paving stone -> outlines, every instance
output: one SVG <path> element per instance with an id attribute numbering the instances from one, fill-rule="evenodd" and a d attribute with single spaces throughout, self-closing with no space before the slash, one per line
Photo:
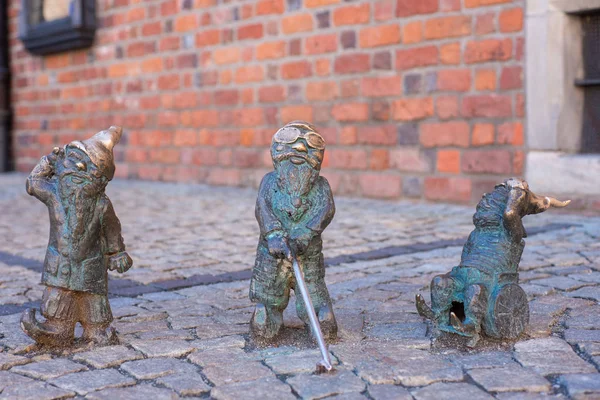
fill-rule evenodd
<path id="1" fill-rule="evenodd" d="M 162 340 L 150 340 L 144 341 L 132 340 L 129 344 L 136 349 L 148 357 L 180 357 L 190 353 L 196 348 L 187 341 L 179 340 L 170 340 L 164 339 Z"/>
<path id="2" fill-rule="evenodd" d="M 25 399 L 48 400 L 62 399 L 75 397 L 76 393 L 72 391 L 61 389 L 43 382 L 30 382 L 32 383 L 22 384 L 6 387 L 0 395 L 0 399 Z"/>
<path id="3" fill-rule="evenodd" d="M 472 400 L 491 400 L 493 397 L 475 386 L 467 383 L 437 383 L 410 392 L 416 400 L 437 400 L 441 399 L 448 400 L 463 400 L 467 399 Z"/>
<path id="4" fill-rule="evenodd" d="M 567 294 L 567 295 L 571 297 L 575 297 L 587 299 L 592 299 L 598 302 L 600 302 L 600 290 L 596 287 L 584 287 L 577 290 L 571 292 Z"/>
<path id="5" fill-rule="evenodd" d="M 77 361 L 84 362 L 94 367 L 99 369 L 118 366 L 124 362 L 143 358 L 142 354 L 123 346 L 107 346 L 105 347 L 101 347 L 88 352 L 81 353 L 74 355 L 73 359 Z"/>
<path id="6" fill-rule="evenodd" d="M 592 373 L 590 374 L 576 374 L 562 375 L 559 380 L 560 384 L 566 387 L 568 393 L 574 400 L 600 398 L 600 374 L 596 373 Z"/>
<path id="7" fill-rule="evenodd" d="M 35 381 L 30 378 L 21 375 L 6 371 L 0 371 L 0 391 L 4 390 L 4 388 L 17 385 L 27 385 Z"/>
<path id="8" fill-rule="evenodd" d="M 271 376 L 274 376 L 273 372 L 259 362 L 248 362 L 229 364 L 224 359 L 221 365 L 212 365 L 204 368 L 202 372 L 216 386 L 239 382 L 254 380 Z"/>
<path id="9" fill-rule="evenodd" d="M 125 322 L 121 323 L 117 322 L 113 323 L 113 326 L 117 329 L 118 334 L 123 335 L 135 333 L 151 331 L 164 330 L 169 329 L 167 322 L 163 320 L 158 321 L 132 322 Z"/>
<path id="10" fill-rule="evenodd" d="M 563 351 L 568 352 L 572 350 L 568 343 L 561 339 L 556 337 L 548 337 L 550 338 L 545 338 L 530 340 L 519 342 L 515 344 L 515 350 L 520 353 L 527 353 L 532 352 L 537 353 L 541 353 L 557 351 Z"/>
<path id="11" fill-rule="evenodd" d="M 190 364 L 184 360 L 169 358 L 153 358 L 127 362 L 121 365 L 121 369 L 135 377 L 137 379 L 154 379 L 159 377 L 173 374 L 177 372 L 193 372 L 197 369 L 194 365 Z"/>
<path id="12" fill-rule="evenodd" d="M 49 381 L 51 384 L 67 390 L 74 391 L 81 395 L 85 395 L 91 392 L 108 388 L 120 387 L 133 385 L 137 382 L 133 379 L 120 374 L 117 370 L 111 369 L 102 369 L 99 370 L 80 372 L 62 376 Z"/>
<path id="13" fill-rule="evenodd" d="M 283 352 L 274 356 L 265 358 L 265 363 L 277 374 L 286 374 L 309 373 L 314 372 L 316 364 L 322 357 L 319 350 L 309 349 L 311 350 L 298 350 L 290 352 Z M 334 356 L 331 356 L 333 365 L 337 365 L 337 361 Z"/>
<path id="14" fill-rule="evenodd" d="M 177 373 L 159 378 L 155 381 L 159 384 L 163 385 L 175 391 L 182 396 L 188 396 L 201 395 L 210 392 L 211 388 L 208 384 L 203 381 L 200 374 L 193 372 L 189 372 L 185 373 Z"/>
<path id="15" fill-rule="evenodd" d="M 593 366 L 582 359 L 575 353 L 575 352 L 571 351 L 550 351 L 537 353 L 535 352 L 526 352 L 528 353 L 516 352 L 517 361 L 525 367 L 530 367 L 544 376 L 565 373 L 589 373 L 597 371 Z"/>
<path id="16" fill-rule="evenodd" d="M 600 343 L 584 342 L 577 345 L 583 351 L 589 355 L 594 356 L 600 356 Z"/>
<path id="17" fill-rule="evenodd" d="M 368 399 L 367 397 L 360 393 L 356 392 L 351 392 L 353 393 L 346 393 L 327 397 L 327 399 L 344 400 L 364 400 Z"/>
<path id="18" fill-rule="evenodd" d="M 20 366 L 16 366 L 11 369 L 11 372 L 19 373 L 25 375 L 38 379 L 46 380 L 75 372 L 82 371 L 87 369 L 84 365 L 73 362 L 67 359 L 56 358 L 50 360 L 32 363 Z"/>
<path id="19" fill-rule="evenodd" d="M 14 366 L 27 364 L 32 361 L 30 358 L 11 354 L 4 352 L 0 354 L 0 370 L 6 370 L 11 368 Z"/>
<path id="20" fill-rule="evenodd" d="M 430 358 L 407 359 L 403 361 L 397 361 L 393 367 L 395 375 L 395 383 L 399 383 L 405 386 L 422 386 L 441 381 L 449 382 L 456 381 L 461 381 L 463 377 L 462 369 L 447 361 L 430 357 Z"/>
<path id="21" fill-rule="evenodd" d="M 565 340 L 570 343 L 585 342 L 600 342 L 600 330 L 575 329 L 568 329 L 564 331 Z M 600 321 L 598 321 L 599 326 L 600 325 Z"/>
<path id="22" fill-rule="evenodd" d="M 111 388 L 91 393 L 85 397 L 86 399 L 95 400 L 112 400 L 116 399 L 121 400 L 138 400 L 142 399 L 153 400 L 174 400 L 179 398 L 179 396 L 171 390 L 163 388 L 158 388 L 148 384 L 141 384 L 136 386 L 119 388 Z"/>
<path id="23" fill-rule="evenodd" d="M 501 352 L 489 352 L 465 355 L 461 354 L 449 357 L 450 361 L 466 370 L 477 368 L 491 368 L 508 366 L 515 363 L 512 358 L 512 354 L 508 352 Z"/>
<path id="24" fill-rule="evenodd" d="M 565 396 L 561 394 L 546 394 L 526 392 L 505 392 L 496 394 L 496 399 L 501 400 L 550 400 L 554 399 L 559 400 L 565 400 Z"/>
<path id="25" fill-rule="evenodd" d="M 368 388 L 368 392 L 371 397 L 375 400 L 412 400 L 413 398 L 408 390 L 400 386 L 384 384 L 385 385 L 370 385 Z"/>
<path id="26" fill-rule="evenodd" d="M 425 338 L 427 331 L 427 325 L 424 323 L 399 323 L 397 324 L 377 324 L 367 331 L 367 337 L 379 339 L 400 339 L 421 338 Z"/>
<path id="27" fill-rule="evenodd" d="M 212 389 L 210 394 L 212 399 L 219 400 L 237 400 L 247 398 L 252 398 L 264 400 L 292 400 L 297 398 L 292 393 L 290 386 L 273 377 L 268 377 L 252 381 L 234 383 L 223 386 L 218 386 Z"/>
<path id="28" fill-rule="evenodd" d="M 338 370 L 335 374 L 311 375 L 300 375 L 287 379 L 287 383 L 291 385 L 294 390 L 304 399 L 317 399 L 338 394 L 357 392 L 362 392 L 366 386 L 364 382 L 350 371 L 344 370 Z"/>
<path id="29" fill-rule="evenodd" d="M 237 335 L 233 335 L 231 336 L 226 336 L 221 338 L 217 338 L 199 341 L 190 342 L 196 349 L 201 350 L 223 348 L 242 348 L 247 344 L 243 336 Z"/>
<path id="30" fill-rule="evenodd" d="M 591 284 L 592 283 L 578 281 L 567 277 L 559 276 L 553 277 L 533 280 L 529 282 L 532 284 L 556 288 L 567 291 L 571 291 Z"/>
<path id="31" fill-rule="evenodd" d="M 179 329 L 181 330 L 168 330 L 154 331 L 142 332 L 137 336 L 142 340 L 172 339 L 187 340 L 195 339 L 191 331 L 187 330 Z"/>
<path id="32" fill-rule="evenodd" d="M 524 391 L 531 392 L 545 392 L 550 390 L 551 386 L 549 382 L 536 372 L 517 366 L 510 366 L 510 367 L 474 369 L 467 372 L 473 379 L 477 383 L 488 391 L 495 392 Z"/>

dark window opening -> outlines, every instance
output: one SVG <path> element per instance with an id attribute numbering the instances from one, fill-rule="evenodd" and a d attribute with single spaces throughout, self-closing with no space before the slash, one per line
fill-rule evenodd
<path id="1" fill-rule="evenodd" d="M 466 317 L 465 314 L 464 308 L 464 304 L 461 302 L 452 302 L 452 306 L 450 310 L 450 313 L 454 313 L 461 322 L 464 322 Z"/>
<path id="2" fill-rule="evenodd" d="M 581 15 L 582 31 L 582 46 L 584 70 L 584 79 L 576 80 L 575 84 L 584 90 L 584 104 L 582 120 L 581 145 L 580 151 L 583 153 L 600 153 L 600 9 L 593 12 Z"/>

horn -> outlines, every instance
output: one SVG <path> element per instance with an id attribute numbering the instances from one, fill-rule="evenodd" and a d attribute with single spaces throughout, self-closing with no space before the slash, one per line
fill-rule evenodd
<path id="1" fill-rule="evenodd" d="M 557 200 L 557 199 L 552 197 L 548 197 L 550 204 L 551 207 L 560 208 L 566 207 L 569 203 L 570 205 L 571 200 L 561 201 Z"/>
<path id="2" fill-rule="evenodd" d="M 530 214 L 534 214 L 539 213 L 546 211 L 549 207 L 561 208 L 566 207 L 570 202 L 570 200 L 564 201 L 560 201 L 552 197 L 546 196 L 540 196 L 530 191 L 531 199 L 531 203 Z"/>

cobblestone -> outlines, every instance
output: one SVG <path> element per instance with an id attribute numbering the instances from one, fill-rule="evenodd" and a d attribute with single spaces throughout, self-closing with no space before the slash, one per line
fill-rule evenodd
<path id="1" fill-rule="evenodd" d="M 249 271 L 254 262 L 258 229 L 254 216 L 255 190 L 138 182 L 112 182 L 108 192 L 122 223 L 124 237 L 135 266 L 123 276 L 109 271 L 110 301 L 121 345 L 91 349 L 85 346 L 61 353 L 37 348 L 19 327 L 20 312 L 27 307 L 38 307 L 44 289 L 38 284 L 47 242 L 47 210 L 23 191 L 24 175 L 0 175 L 0 238 L 0 326 L 0 398 L 64 398 L 82 396 L 92 399 L 171 399 L 176 397 L 227 399 L 291 399 L 296 398 L 367 399 L 523 399 L 579 399 L 600 397 L 598 386 L 600 358 L 600 217 L 563 213 L 554 210 L 525 220 L 529 235 L 521 264 L 521 281 L 530 302 L 530 325 L 519 341 L 483 341 L 480 347 L 470 350 L 440 347 L 441 341 L 432 341 L 433 328 L 416 313 L 414 297 L 417 292 L 427 297 L 432 276 L 446 272 L 460 261 L 461 247 L 472 227 L 473 207 L 336 198 L 337 217 L 323 235 L 328 284 L 339 326 L 339 340 L 330 346 L 337 371 L 331 374 L 313 375 L 320 354 L 295 313 L 293 296 L 284 315 L 286 336 L 297 338 L 275 347 L 257 346 L 248 334 L 252 305 L 248 298 Z"/>

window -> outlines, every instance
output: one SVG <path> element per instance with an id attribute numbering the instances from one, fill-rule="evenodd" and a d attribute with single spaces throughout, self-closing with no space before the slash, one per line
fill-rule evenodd
<path id="1" fill-rule="evenodd" d="M 93 42 L 96 27 L 95 16 L 95 0 L 22 0 L 22 6 L 20 22 L 20 38 L 23 42 L 27 50 L 34 54 L 42 55 L 89 47 Z"/>

